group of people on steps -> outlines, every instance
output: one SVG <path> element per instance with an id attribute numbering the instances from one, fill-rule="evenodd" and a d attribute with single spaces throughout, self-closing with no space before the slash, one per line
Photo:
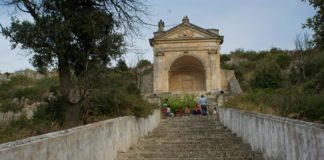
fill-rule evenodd
<path id="1" fill-rule="evenodd" d="M 195 105 L 193 109 L 191 110 L 188 104 L 183 111 L 183 107 L 179 107 L 178 109 L 174 114 L 171 110 L 171 108 L 168 103 L 168 99 L 165 99 L 161 107 L 161 111 L 164 118 L 167 117 L 180 116 L 193 114 L 194 115 L 207 115 L 209 114 L 207 102 L 207 98 L 203 95 L 201 95 L 198 101 Z M 215 115 L 216 109 L 216 108 L 214 108 L 213 112 Z"/>

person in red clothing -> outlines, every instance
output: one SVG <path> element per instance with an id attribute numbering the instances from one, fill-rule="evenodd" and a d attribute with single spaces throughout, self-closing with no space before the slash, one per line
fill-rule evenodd
<path id="1" fill-rule="evenodd" d="M 177 113 L 176 111 L 176 116 L 183 116 L 184 112 L 182 108 L 183 107 L 179 107 Z"/>
<path id="2" fill-rule="evenodd" d="M 161 107 L 161 112 L 164 119 L 167 115 L 168 101 L 168 99 L 166 98 L 163 103 Z"/>
<path id="3" fill-rule="evenodd" d="M 193 110 L 192 113 L 192 114 L 196 115 L 201 113 L 201 110 L 199 105 L 198 104 L 197 102 L 196 105 L 195 105 Z"/>

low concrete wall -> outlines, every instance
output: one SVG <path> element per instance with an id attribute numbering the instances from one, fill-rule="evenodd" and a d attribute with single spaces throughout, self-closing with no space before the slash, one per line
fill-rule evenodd
<path id="1" fill-rule="evenodd" d="M 113 160 L 116 158 L 118 151 L 126 152 L 131 145 L 136 144 L 139 138 L 146 135 L 155 128 L 156 128 L 160 121 L 160 112 L 156 109 L 154 113 L 147 118 L 141 118 L 137 119 L 134 117 L 122 117 L 73 128 L 65 130 L 37 136 L 0 145 L 0 159 L 3 160 Z"/>
<path id="2" fill-rule="evenodd" d="M 220 108 L 219 113 L 220 119 L 222 123 L 238 136 L 242 138 L 245 142 L 250 144 L 253 150 L 261 151 L 266 159 L 271 160 L 324 160 L 324 125 L 280 117 L 262 114 L 240 111 L 234 109 Z"/>

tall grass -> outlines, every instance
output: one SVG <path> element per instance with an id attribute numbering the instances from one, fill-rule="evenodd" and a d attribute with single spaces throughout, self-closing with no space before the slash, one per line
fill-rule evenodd
<path id="1" fill-rule="evenodd" d="M 237 96 L 230 99 L 225 103 L 225 106 L 228 107 L 236 108 L 245 110 L 277 115 L 309 121 L 316 121 L 324 123 L 324 94 L 315 94 L 304 92 L 299 91 L 295 89 L 280 89 L 276 90 L 252 90 L 247 92 L 242 95 Z"/>
<path id="2" fill-rule="evenodd" d="M 20 75 L 16 75 L 18 76 L 11 77 L 9 81 L 2 84 L 0 84 L 0 111 L 3 112 L 13 111 L 16 112 L 20 110 L 23 106 L 20 106 L 24 104 L 19 104 L 17 101 L 21 100 L 21 98 L 28 98 L 29 102 L 31 103 L 43 101 L 43 98 L 47 96 L 51 87 L 56 86 L 58 86 L 58 77 L 48 77 L 40 79 L 35 79 L 29 78 L 25 76 Z M 15 103 L 14 99 L 17 99 Z"/>

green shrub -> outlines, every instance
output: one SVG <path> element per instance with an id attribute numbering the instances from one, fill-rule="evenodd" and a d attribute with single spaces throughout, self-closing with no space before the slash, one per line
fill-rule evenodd
<path id="1" fill-rule="evenodd" d="M 43 100 L 44 96 L 46 96 L 49 91 L 51 86 L 59 85 L 58 84 L 58 77 L 54 77 L 44 78 L 37 80 L 32 79 L 28 78 L 25 76 L 17 75 L 19 76 L 13 76 L 10 81 L 6 82 L 7 83 L 0 84 L 0 110 L 5 111 L 15 111 L 15 112 L 20 110 L 22 106 L 12 103 L 12 101 L 16 98 L 21 99 L 22 97 L 27 98 L 32 101 L 35 102 L 39 102 Z"/>
<path id="2" fill-rule="evenodd" d="M 241 63 L 240 66 L 242 69 L 240 69 L 245 71 L 243 72 L 249 72 L 255 69 L 256 65 L 256 62 L 254 61 L 245 61 Z"/>
<path id="3" fill-rule="evenodd" d="M 43 98 L 43 94 L 47 91 L 40 90 L 39 88 L 35 87 L 31 87 L 29 88 L 19 88 L 15 90 L 13 95 L 15 96 L 13 97 L 20 99 L 24 97 L 24 98 L 28 98 L 29 100 L 36 101 L 41 101 Z"/>
<path id="4" fill-rule="evenodd" d="M 230 70 L 235 68 L 231 65 L 225 63 L 221 63 L 221 68 L 223 69 L 227 69 Z"/>
<path id="5" fill-rule="evenodd" d="M 27 77 L 22 75 L 19 75 L 11 77 L 9 82 L 7 83 L 10 83 L 11 86 L 17 86 L 24 85 L 33 84 L 33 79 Z"/>
<path id="6" fill-rule="evenodd" d="M 0 144 L 6 142 L 18 139 L 26 138 L 26 135 L 30 135 L 31 130 L 29 129 L 33 127 L 31 126 L 33 125 L 31 120 L 29 119 L 27 119 L 26 115 L 21 115 L 18 119 L 10 121 L 10 123 L 6 125 L 2 124 L 2 125 L 0 128 Z"/>
<path id="7" fill-rule="evenodd" d="M 230 60 L 230 58 L 228 54 L 221 54 L 220 60 L 221 62 L 221 64 L 225 64 L 226 62 Z"/>
<path id="8" fill-rule="evenodd" d="M 305 73 L 306 77 L 313 77 L 318 73 L 319 73 L 322 68 L 324 68 L 324 52 L 317 52 L 319 53 L 314 53 L 310 55 L 310 56 L 306 58 L 305 63 Z"/>
<path id="9" fill-rule="evenodd" d="M 302 74 L 301 66 L 293 66 L 290 70 L 290 71 L 288 75 L 290 83 L 294 84 L 294 85 L 301 82 L 304 82 L 303 73 Z"/>
<path id="10" fill-rule="evenodd" d="M 126 87 L 127 92 L 131 94 L 135 94 L 139 95 L 140 94 L 140 90 L 138 89 L 136 84 L 134 83 L 130 83 L 129 85 L 128 83 L 127 89 Z"/>
<path id="11" fill-rule="evenodd" d="M 61 125 L 64 123 L 66 116 L 65 114 L 68 106 L 67 105 L 63 99 L 63 97 L 56 97 L 58 98 L 51 99 L 47 99 L 44 104 L 41 104 L 41 105 L 37 107 L 37 109 L 34 113 L 32 118 L 34 123 L 37 124 L 52 124 L 52 123 Z"/>
<path id="12" fill-rule="evenodd" d="M 283 76 L 280 69 L 279 65 L 275 62 L 273 60 L 269 59 L 270 60 L 263 60 L 259 62 L 258 62 L 255 73 L 254 74 L 250 82 L 250 85 L 254 88 L 260 88 L 264 89 L 269 88 L 276 89 L 274 88 L 279 88 L 281 84 L 283 81 Z"/>
<path id="13" fill-rule="evenodd" d="M 313 93 L 316 93 L 317 80 L 315 79 L 310 79 L 308 80 L 303 84 L 304 88 L 305 91 Z"/>
<path id="14" fill-rule="evenodd" d="M 135 94 L 129 94 L 126 92 L 117 92 L 105 90 L 97 90 L 90 93 L 91 97 L 84 102 L 82 106 L 82 111 L 83 117 L 93 116 L 98 116 L 115 117 L 122 116 L 133 115 L 137 117 L 146 117 L 151 113 L 153 109 L 158 108 L 154 105 L 149 103 L 142 99 L 141 95 Z"/>
<path id="15" fill-rule="evenodd" d="M 183 95 L 170 95 L 162 96 L 161 99 L 163 100 L 168 99 L 168 105 L 171 109 L 172 112 L 176 112 L 180 107 L 183 109 L 187 106 L 188 106 L 192 109 L 197 102 L 197 99 L 195 95 L 193 94 L 185 94 Z"/>
<path id="16" fill-rule="evenodd" d="M 95 121 L 100 117 L 116 117 L 120 116 L 133 115 L 137 117 L 145 117 L 149 115 L 157 106 L 149 103 L 143 100 L 142 96 L 140 95 L 140 91 L 137 87 L 135 83 L 136 78 L 136 74 L 132 73 L 132 71 L 124 72 L 117 72 L 112 71 L 101 74 L 94 85 L 89 91 L 88 97 L 82 102 L 81 116 L 86 123 L 91 121 Z"/>
<path id="17" fill-rule="evenodd" d="M 324 67 L 318 72 L 320 73 L 317 73 L 315 77 L 316 81 L 316 87 L 315 85 L 317 92 L 318 93 L 323 90 L 324 90 Z"/>
<path id="18" fill-rule="evenodd" d="M 275 58 L 276 63 L 281 67 L 279 68 L 281 68 L 285 69 L 289 67 L 290 63 L 292 60 L 291 56 L 290 56 L 286 53 L 279 53 L 281 54 L 277 54 Z"/>
<path id="19" fill-rule="evenodd" d="M 9 100 L 4 100 L 6 101 L 2 101 L 0 105 L 0 112 L 10 112 L 8 111 L 16 112 L 20 111 L 22 108 L 23 107 L 15 103 L 13 103 L 13 102 Z"/>

